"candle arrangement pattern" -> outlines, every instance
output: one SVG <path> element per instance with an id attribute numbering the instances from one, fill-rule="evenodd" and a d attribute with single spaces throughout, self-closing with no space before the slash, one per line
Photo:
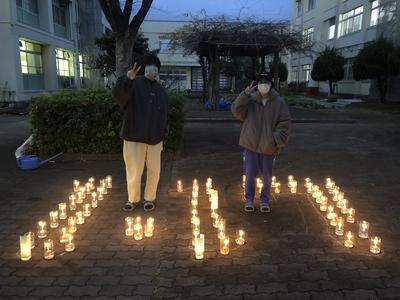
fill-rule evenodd
<path id="1" fill-rule="evenodd" d="M 90 177 L 87 182 L 82 184 L 80 180 L 74 179 L 72 183 L 72 191 L 66 202 L 59 202 L 55 210 L 51 210 L 48 215 L 48 222 L 41 220 L 37 222 L 36 236 L 43 242 L 43 258 L 49 260 L 55 258 L 55 243 L 64 244 L 65 253 L 74 251 L 76 247 L 74 238 L 74 234 L 78 229 L 77 225 L 85 224 L 85 218 L 92 216 L 92 209 L 98 207 L 98 201 L 104 200 L 104 195 L 108 194 L 107 189 L 112 189 L 112 176 L 108 175 L 105 179 L 100 179 L 100 184 L 96 189 L 94 177 Z M 20 249 L 18 253 L 21 260 L 24 261 L 31 259 L 32 255 L 31 249 L 35 247 L 35 233 L 30 231 L 20 236 L 19 245 Z M 56 235 L 55 239 L 50 239 L 52 229 L 56 229 Z"/>

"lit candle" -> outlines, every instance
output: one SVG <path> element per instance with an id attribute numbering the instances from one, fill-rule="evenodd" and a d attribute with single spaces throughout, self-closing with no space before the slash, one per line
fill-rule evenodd
<path id="1" fill-rule="evenodd" d="M 328 210 L 327 209 L 328 198 L 324 196 L 321 196 L 320 199 L 321 203 L 320 201 L 320 211 L 324 212 Z"/>
<path id="2" fill-rule="evenodd" d="M 56 211 L 50 211 L 49 214 L 50 224 L 50 228 L 57 228 L 59 226 L 58 215 L 58 210 Z"/>
<path id="3" fill-rule="evenodd" d="M 85 192 L 86 194 L 90 194 L 91 192 L 91 185 L 88 181 L 85 185 Z"/>
<path id="4" fill-rule="evenodd" d="M 44 244 L 44 259 L 53 259 L 54 257 L 54 245 L 53 240 L 49 239 L 47 239 L 46 241 L 45 239 L 43 246 Z"/>
<path id="5" fill-rule="evenodd" d="M 193 233 L 194 234 L 199 234 L 200 232 L 200 218 L 197 217 L 194 221 L 192 225 Z"/>
<path id="6" fill-rule="evenodd" d="M 220 218 L 218 226 L 218 238 L 221 239 L 225 238 L 226 230 L 226 220 L 222 218 Z"/>
<path id="7" fill-rule="evenodd" d="M 125 235 L 128 236 L 133 236 L 134 232 L 133 231 L 133 218 L 131 217 L 126 217 L 125 220 Z"/>
<path id="8" fill-rule="evenodd" d="M 343 200 L 345 199 L 339 198 L 338 199 L 336 203 L 336 207 L 341 209 L 343 204 Z"/>
<path id="9" fill-rule="evenodd" d="M 379 254 L 381 251 L 381 238 L 377 236 L 374 236 L 370 241 L 370 252 L 374 254 Z"/>
<path id="10" fill-rule="evenodd" d="M 26 234 L 20 236 L 20 259 L 23 261 L 27 261 L 31 259 L 31 239 L 30 235 Z"/>
<path id="11" fill-rule="evenodd" d="M 347 199 L 343 199 L 342 202 L 341 209 L 341 213 L 343 214 L 347 214 L 348 212 L 348 201 Z"/>
<path id="12" fill-rule="evenodd" d="M 276 181 L 274 191 L 277 195 L 278 194 L 281 192 L 281 185 L 278 181 L 277 183 Z"/>
<path id="13" fill-rule="evenodd" d="M 198 237 L 195 238 L 195 258 L 198 259 L 203 259 L 204 257 L 205 243 L 204 234 L 199 234 Z"/>
<path id="14" fill-rule="evenodd" d="M 140 224 L 135 224 L 134 229 L 134 239 L 137 240 L 142 240 L 143 238 L 143 228 L 141 224 L 139 223 Z"/>
<path id="15" fill-rule="evenodd" d="M 97 187 L 98 202 L 99 201 L 105 200 L 104 199 L 104 195 L 103 197 L 104 189 L 103 187 Z"/>
<path id="16" fill-rule="evenodd" d="M 37 225 L 37 234 L 38 238 L 45 238 L 47 235 L 47 223 L 44 221 L 39 221 Z"/>
<path id="17" fill-rule="evenodd" d="M 113 176 L 110 175 L 106 176 L 106 187 L 107 189 L 111 189 L 112 187 L 112 177 Z"/>
<path id="18" fill-rule="evenodd" d="M 31 247 L 32 249 L 35 248 L 35 233 L 30 231 L 30 232 L 25 233 L 25 235 L 28 235 L 30 239 Z"/>
<path id="19" fill-rule="evenodd" d="M 76 220 L 76 216 L 70 216 L 68 219 L 68 229 L 69 233 L 73 233 L 77 231 Z"/>
<path id="20" fill-rule="evenodd" d="M 352 248 L 354 245 L 354 236 L 352 232 L 350 231 L 349 230 L 346 234 L 346 238 L 344 242 L 344 246 L 348 248 Z"/>
<path id="21" fill-rule="evenodd" d="M 150 222 L 148 218 L 147 221 L 145 225 L 145 231 L 144 233 L 145 237 L 151 237 L 153 236 L 154 226 L 154 222 Z"/>
<path id="22" fill-rule="evenodd" d="M 355 209 L 353 208 L 349 208 L 347 212 L 347 217 L 346 219 L 348 223 L 354 223 L 355 221 Z"/>
<path id="23" fill-rule="evenodd" d="M 94 188 L 95 178 L 94 177 L 90 177 L 88 180 L 88 181 L 90 184 L 91 190 L 95 189 Z"/>
<path id="24" fill-rule="evenodd" d="M 244 189 L 245 188 L 246 176 L 247 175 L 242 175 L 242 188 Z"/>
<path id="25" fill-rule="evenodd" d="M 328 192 L 329 194 L 333 194 L 335 187 L 335 181 L 331 181 L 330 188 L 329 186 Z"/>
<path id="26" fill-rule="evenodd" d="M 195 179 L 193 181 L 193 187 L 198 186 L 198 181 L 199 180 Z"/>
<path id="27" fill-rule="evenodd" d="M 67 243 L 68 241 L 68 233 L 69 235 L 68 228 L 66 227 L 62 227 L 60 230 L 60 243 Z"/>
<path id="28" fill-rule="evenodd" d="M 76 199 L 75 195 L 70 195 L 69 198 L 69 209 L 72 211 L 76 210 Z"/>
<path id="29" fill-rule="evenodd" d="M 274 176 L 272 176 L 271 181 L 271 188 L 275 188 L 276 181 L 276 177 Z"/>
<path id="30" fill-rule="evenodd" d="M 245 231 L 243 230 L 237 230 L 236 233 L 236 238 L 235 240 L 237 245 L 244 245 L 245 241 Z"/>
<path id="31" fill-rule="evenodd" d="M 337 222 L 335 230 L 335 234 L 339 236 L 342 236 L 344 233 L 344 221 L 343 217 L 338 217 L 337 220 Z"/>
<path id="32" fill-rule="evenodd" d="M 289 183 L 294 180 L 294 176 L 293 175 L 289 175 L 288 178 L 288 183 Z"/>
<path id="33" fill-rule="evenodd" d="M 334 207 L 333 205 L 329 205 L 328 204 L 327 209 L 328 212 L 326 216 L 329 221 L 332 217 L 332 213 L 334 212 Z"/>
<path id="34" fill-rule="evenodd" d="M 211 178 L 207 178 L 206 185 L 206 194 L 209 194 L 209 190 L 212 189 L 212 180 Z"/>
<path id="35" fill-rule="evenodd" d="M 218 224 L 219 224 L 220 217 L 218 213 L 216 213 L 215 216 L 213 223 L 213 226 L 214 228 L 218 228 Z"/>
<path id="36" fill-rule="evenodd" d="M 85 223 L 85 219 L 82 211 L 77 211 L 76 214 L 76 222 L 79 226 L 80 225 Z"/>
<path id="37" fill-rule="evenodd" d="M 73 183 L 73 190 L 74 192 L 78 192 L 80 187 L 79 184 L 80 186 L 80 182 L 78 180 L 74 180 Z"/>
<path id="38" fill-rule="evenodd" d="M 328 190 L 330 188 L 331 184 L 331 178 L 327 177 L 329 178 L 326 178 L 326 182 L 325 186 Z"/>
<path id="39" fill-rule="evenodd" d="M 197 208 L 193 208 L 191 212 L 192 213 L 191 222 L 192 223 L 193 223 L 195 218 L 198 217 L 198 212 Z"/>
<path id="40" fill-rule="evenodd" d="M 104 179 L 103 178 L 100 182 L 100 183 L 102 190 L 103 195 L 108 194 L 106 180 Z"/>
<path id="41" fill-rule="evenodd" d="M 98 206 L 97 196 L 96 192 L 94 192 L 92 193 L 92 197 L 91 204 L 92 208 L 97 208 Z"/>
<path id="42" fill-rule="evenodd" d="M 177 185 L 177 192 L 181 193 L 182 191 L 183 193 L 183 185 L 181 180 L 178 180 Z"/>
<path id="43" fill-rule="evenodd" d="M 141 217 L 139 216 L 138 215 L 135 219 L 135 227 L 137 225 L 141 225 Z"/>
<path id="44" fill-rule="evenodd" d="M 370 223 L 364 220 L 359 223 L 359 230 L 358 235 L 360 238 L 367 239 L 369 235 L 369 233 Z"/>
<path id="45" fill-rule="evenodd" d="M 297 191 L 297 182 L 298 181 L 294 180 L 291 182 L 290 191 L 291 193 L 295 194 Z"/>
<path id="46" fill-rule="evenodd" d="M 263 182 L 260 178 L 256 178 L 256 186 L 258 189 L 262 188 Z"/>
<path id="47" fill-rule="evenodd" d="M 198 204 L 198 199 L 196 198 L 192 198 L 191 200 L 191 204 L 192 208 L 197 208 Z"/>
<path id="48" fill-rule="evenodd" d="M 229 254 L 229 247 L 230 241 L 229 237 L 224 237 L 226 238 L 220 239 L 220 252 L 222 255 L 226 255 Z"/>
<path id="49" fill-rule="evenodd" d="M 74 196 L 76 195 L 72 195 L 69 197 L 73 197 L 71 196 L 75 197 L 75 201 L 78 205 L 79 204 L 83 203 L 83 201 L 86 197 L 86 196 L 85 192 L 80 191 L 77 193 L 77 197 Z"/>
<path id="50" fill-rule="evenodd" d="M 310 194 L 314 193 L 313 192 L 312 188 L 313 184 L 310 182 L 306 184 L 307 193 Z"/>
<path id="51" fill-rule="evenodd" d="M 200 234 L 196 234 L 192 233 L 192 246 L 195 247 L 196 239 L 199 235 Z"/>
<path id="52" fill-rule="evenodd" d="M 259 186 L 258 193 L 261 194 L 263 189 L 263 184 L 262 182 Z"/>
<path id="53" fill-rule="evenodd" d="M 334 211 L 331 215 L 330 224 L 331 226 L 335 226 L 336 228 L 338 218 L 337 213 L 334 213 Z"/>
<path id="54" fill-rule="evenodd" d="M 75 246 L 74 237 L 72 233 L 68 233 L 67 236 L 67 242 L 65 244 L 65 251 L 67 252 L 71 252 L 75 250 Z"/>
<path id="55" fill-rule="evenodd" d="M 338 196 L 340 192 L 339 191 L 335 189 L 333 192 L 333 198 L 331 199 L 335 202 L 338 201 Z"/>
<path id="56" fill-rule="evenodd" d="M 215 219 L 215 217 L 217 213 L 218 210 L 216 209 L 211 209 L 211 218 Z"/>
<path id="57" fill-rule="evenodd" d="M 306 177 L 304 181 L 305 182 L 304 185 L 306 188 L 309 184 L 310 182 L 311 184 L 311 179 L 308 177 Z"/>
<path id="58" fill-rule="evenodd" d="M 61 219 L 62 220 L 67 218 L 67 207 L 66 203 L 60 203 L 58 204 L 59 214 L 59 219 Z"/>
<path id="59" fill-rule="evenodd" d="M 217 190 L 213 190 L 211 196 L 211 209 L 213 210 L 217 210 L 218 208 L 218 192 Z"/>
<path id="60" fill-rule="evenodd" d="M 88 217 L 91 216 L 91 204 L 87 203 L 85 203 L 83 207 L 83 213 L 84 217 Z"/>
<path id="61" fill-rule="evenodd" d="M 192 199 L 198 200 L 198 191 L 192 191 Z"/>

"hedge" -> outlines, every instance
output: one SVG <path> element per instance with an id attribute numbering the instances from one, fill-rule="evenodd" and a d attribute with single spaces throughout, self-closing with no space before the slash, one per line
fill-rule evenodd
<path id="1" fill-rule="evenodd" d="M 119 132 L 122 120 L 122 114 L 112 97 L 110 89 L 82 89 L 75 91 L 65 91 L 37 96 L 32 99 L 29 104 L 29 116 L 34 143 L 34 153 L 42 155 L 48 155 L 60 152 L 71 153 L 100 154 L 105 153 L 120 153 L 122 149 L 122 141 L 119 136 Z M 175 151 L 179 149 L 182 140 L 184 116 L 183 109 L 184 94 L 177 92 L 168 92 L 169 100 L 170 134 L 165 141 L 165 150 L 170 151 Z"/>

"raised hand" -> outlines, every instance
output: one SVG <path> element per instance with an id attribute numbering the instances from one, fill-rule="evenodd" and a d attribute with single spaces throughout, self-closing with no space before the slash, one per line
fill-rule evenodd
<path id="1" fill-rule="evenodd" d="M 253 87 L 254 81 L 252 81 L 250 85 L 244 90 L 245 94 L 249 95 L 256 89 L 257 85 L 254 85 Z"/>
<path id="2" fill-rule="evenodd" d="M 133 69 L 128 70 L 127 75 L 126 73 L 127 77 L 131 80 L 134 80 L 137 75 L 137 74 L 141 68 L 141 66 L 138 66 L 137 68 L 137 63 L 134 63 L 133 67 L 131 68 Z"/>

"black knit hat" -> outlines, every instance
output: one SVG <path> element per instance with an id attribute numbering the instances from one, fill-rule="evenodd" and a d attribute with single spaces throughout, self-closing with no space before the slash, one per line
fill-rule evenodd
<path id="1" fill-rule="evenodd" d="M 140 75 L 144 75 L 145 67 L 148 65 L 155 65 L 157 66 L 159 71 L 160 71 L 161 65 L 159 58 L 155 54 L 151 53 L 145 53 L 139 60 L 139 62 L 138 62 L 141 67 L 138 74 Z"/>
<path id="2" fill-rule="evenodd" d="M 261 73 L 256 77 L 258 78 L 256 80 L 258 84 L 261 80 L 266 80 L 270 82 L 272 87 L 273 85 L 274 87 L 273 76 L 269 73 Z"/>

